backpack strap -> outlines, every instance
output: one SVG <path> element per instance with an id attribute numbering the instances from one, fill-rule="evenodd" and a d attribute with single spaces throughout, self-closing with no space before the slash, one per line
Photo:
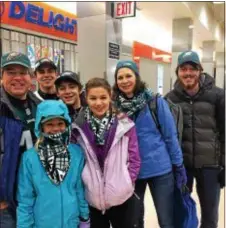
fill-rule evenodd
<path id="1" fill-rule="evenodd" d="M 177 131 L 178 137 L 178 138 L 180 145 L 181 145 L 183 129 L 183 112 L 181 107 L 180 106 L 180 105 L 173 103 L 169 98 L 165 97 L 165 99 L 167 102 L 169 106 L 171 112 L 174 118 L 175 123 Z"/>
<path id="2" fill-rule="evenodd" d="M 150 112 L 155 123 L 157 128 L 160 132 L 161 134 L 161 128 L 158 118 L 158 109 L 157 100 L 159 96 L 159 94 L 155 94 L 154 96 L 153 94 L 153 99 L 150 101 L 149 106 Z"/>

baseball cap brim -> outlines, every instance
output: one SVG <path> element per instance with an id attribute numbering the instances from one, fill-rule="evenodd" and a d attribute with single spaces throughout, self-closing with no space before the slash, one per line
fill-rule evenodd
<path id="1" fill-rule="evenodd" d="M 60 83 L 65 81 L 69 81 L 81 86 L 81 83 L 74 78 L 68 75 L 69 76 L 58 77 L 55 81 L 55 85 L 59 85 Z"/>
<path id="2" fill-rule="evenodd" d="M 200 62 L 193 61 L 189 60 L 190 61 L 181 61 L 181 63 L 177 66 L 180 67 L 183 65 L 188 64 L 195 66 L 199 66 L 201 69 L 202 70 L 203 70 L 202 65 L 201 66 Z"/>
<path id="3" fill-rule="evenodd" d="M 193 63 L 199 65 L 200 65 L 200 62 L 195 61 L 193 60 L 189 60 L 191 59 L 187 60 L 186 59 L 182 61 L 178 64 L 181 65 L 188 63 Z"/>
<path id="4" fill-rule="evenodd" d="M 2 65 L 2 68 L 10 65 L 15 65 L 13 64 L 18 65 L 19 65 L 23 66 L 27 68 L 30 68 L 30 65 L 27 65 L 27 64 L 16 61 L 13 61 L 6 63 Z"/>
<path id="5" fill-rule="evenodd" d="M 36 71 L 41 67 L 45 65 L 50 65 L 52 68 L 56 70 L 57 68 L 57 67 L 53 62 L 45 61 L 47 62 L 44 61 L 42 62 L 37 66 L 36 66 L 34 71 Z"/>

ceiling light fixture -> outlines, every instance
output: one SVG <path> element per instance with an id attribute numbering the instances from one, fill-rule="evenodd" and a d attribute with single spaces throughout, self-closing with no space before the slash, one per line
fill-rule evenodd
<path id="1" fill-rule="evenodd" d="M 223 1 L 214 1 L 213 4 L 223 4 L 225 2 Z"/>
<path id="2" fill-rule="evenodd" d="M 188 28 L 190 29 L 194 29 L 194 25 L 189 25 Z"/>

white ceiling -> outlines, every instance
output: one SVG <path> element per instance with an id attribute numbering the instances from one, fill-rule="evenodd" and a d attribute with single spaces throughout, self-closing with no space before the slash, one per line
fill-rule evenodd
<path id="1" fill-rule="evenodd" d="M 214 16 L 216 19 L 216 20 L 220 22 L 222 26 L 223 26 L 223 25 L 225 22 L 225 12 L 226 6 L 225 2 L 222 4 L 214 4 L 213 2 L 209 2 L 209 5 L 212 9 Z"/>
<path id="2" fill-rule="evenodd" d="M 43 2 L 50 5 L 51 6 L 64 10 L 67 12 L 71 13 L 76 15 L 77 13 L 77 3 L 75 2 L 60 2 L 56 1 L 58 2 L 46 1 L 48 2 Z"/>
<path id="3" fill-rule="evenodd" d="M 173 19 L 174 18 L 190 17 L 191 15 L 190 13 L 184 5 L 179 2 L 137 2 L 137 6 L 141 11 L 147 18 L 148 19 L 154 23 L 171 32 Z"/>
<path id="4" fill-rule="evenodd" d="M 152 17 L 152 18 L 156 18 L 156 21 L 158 21 L 161 23 L 167 22 L 170 19 L 177 18 L 188 17 L 192 16 L 185 5 L 180 2 L 137 2 L 137 5 L 138 9 L 142 10 L 143 13 Z"/>
<path id="5" fill-rule="evenodd" d="M 145 17 L 153 23 L 157 25 L 170 33 L 172 32 L 172 23 L 173 19 L 178 18 L 182 18 L 189 17 L 193 18 L 194 22 L 193 36 L 194 42 L 195 47 L 201 48 L 203 40 L 215 40 L 215 34 L 213 34 L 201 24 L 199 20 L 189 9 L 186 5 L 186 2 L 137 2 L 137 6 Z M 226 4 L 214 4 L 210 1 L 208 4 L 212 10 L 213 14 L 217 21 L 219 21 L 222 27 L 224 26 L 224 12 Z M 54 6 L 75 14 L 77 13 L 77 2 L 45 2 Z M 105 6 L 105 2 L 94 2 L 90 4 L 98 11 L 104 11 Z M 83 7 L 82 8 L 83 3 L 85 5 L 91 2 L 79 2 L 79 10 L 83 12 L 89 13 L 87 7 Z M 225 42 L 217 42 L 216 47 L 217 51 L 224 51 L 223 43 Z"/>
<path id="6" fill-rule="evenodd" d="M 172 31 L 172 23 L 173 19 L 178 18 L 184 18 L 188 17 L 193 18 L 194 23 L 193 34 L 193 42 L 194 46 L 198 48 L 202 48 L 202 42 L 206 40 L 215 40 L 215 34 L 213 34 L 201 24 L 198 18 L 196 18 L 194 14 L 190 11 L 185 2 L 137 2 L 137 6 L 141 11 L 147 18 L 148 19 L 169 31 Z M 223 42 L 217 42 L 216 49 L 218 51 L 222 51 L 224 50 L 223 46 Z M 220 7 L 218 4 L 217 8 Z"/>

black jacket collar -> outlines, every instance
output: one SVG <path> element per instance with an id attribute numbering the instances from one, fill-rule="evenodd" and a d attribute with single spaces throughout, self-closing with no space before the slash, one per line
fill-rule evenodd
<path id="1" fill-rule="evenodd" d="M 10 116 L 11 114 L 15 119 L 19 119 L 18 118 L 13 108 L 13 105 L 10 100 L 4 88 L 2 86 L 0 89 L 0 96 L 1 94 L 0 100 L 1 106 L 6 106 L 8 111 L 10 112 Z M 28 101 L 30 101 L 36 105 L 37 105 L 42 101 L 38 99 L 33 93 L 34 92 L 28 91 L 27 96 Z M 4 113 L 1 113 L 1 115 L 4 115 Z M 0 112 L 2 109 L 1 107 L 1 109 Z"/>

